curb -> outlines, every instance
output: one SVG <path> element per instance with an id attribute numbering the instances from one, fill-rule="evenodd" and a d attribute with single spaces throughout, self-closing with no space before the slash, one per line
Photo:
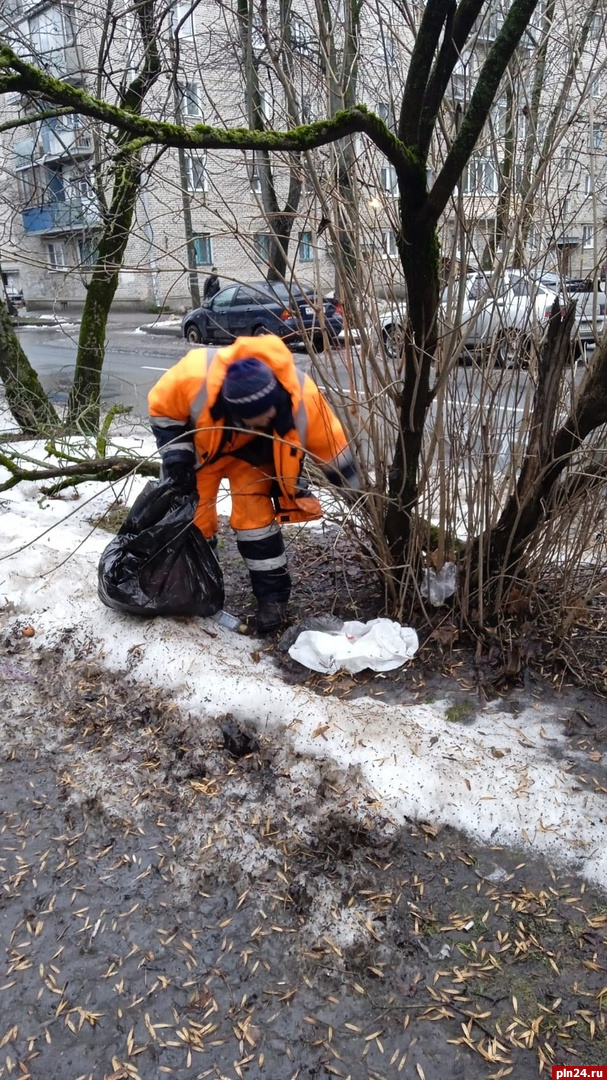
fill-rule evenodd
<path id="1" fill-rule="evenodd" d="M 142 324 L 137 329 L 145 333 L 158 336 L 162 336 L 180 338 L 182 337 L 181 328 L 181 323 L 177 322 L 174 326 L 165 323 L 151 324 Z"/>
<path id="2" fill-rule="evenodd" d="M 22 317 L 11 317 L 12 325 L 17 329 L 33 328 L 54 329 L 63 325 L 68 325 L 72 326 L 80 324 L 80 316 L 70 319 L 66 317 L 58 317 L 53 319 L 45 318 L 36 318 L 36 316 Z"/>

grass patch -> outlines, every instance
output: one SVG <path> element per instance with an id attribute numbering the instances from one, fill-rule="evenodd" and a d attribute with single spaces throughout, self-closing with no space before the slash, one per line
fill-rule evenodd
<path id="1" fill-rule="evenodd" d="M 128 516 L 129 508 L 119 501 L 115 501 L 102 515 L 88 519 L 92 526 L 113 534 L 117 533 Z"/>
<path id="2" fill-rule="evenodd" d="M 464 700 L 453 704 L 448 707 L 445 713 L 445 719 L 451 723 L 460 723 L 465 724 L 472 723 L 476 716 L 476 707 L 470 700 Z"/>

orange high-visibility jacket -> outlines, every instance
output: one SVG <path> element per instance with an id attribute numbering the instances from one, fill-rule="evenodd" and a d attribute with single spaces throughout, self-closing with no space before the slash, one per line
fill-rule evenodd
<path id="1" fill-rule="evenodd" d="M 320 516 L 317 500 L 297 500 L 296 488 L 306 450 L 333 481 L 341 486 L 358 487 L 356 471 L 343 427 L 312 379 L 297 370 L 292 356 L 285 344 L 276 335 L 261 337 L 240 337 L 231 345 L 211 352 L 211 361 L 207 363 L 207 348 L 194 349 L 162 376 L 150 392 L 148 399 L 151 425 L 165 459 L 193 451 L 199 464 L 214 460 L 218 453 L 233 453 L 255 437 L 253 433 L 236 433 L 227 446 L 223 443 L 224 421 L 212 419 L 211 410 L 219 395 L 228 366 L 238 360 L 254 357 L 266 363 L 291 397 L 295 427 L 283 438 L 273 437 L 273 453 L 275 472 L 282 494 L 280 520 L 300 520 Z"/>

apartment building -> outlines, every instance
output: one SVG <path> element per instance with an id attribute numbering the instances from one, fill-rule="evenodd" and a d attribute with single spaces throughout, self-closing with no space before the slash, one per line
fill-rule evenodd
<path id="1" fill-rule="evenodd" d="M 252 154 L 165 151 L 148 172 L 144 170 L 131 237 L 116 296 L 116 303 L 184 308 L 192 305 L 192 283 L 201 292 L 205 274 L 216 264 L 222 280 L 256 280 L 267 274 L 268 224 L 263 212 L 259 172 Z M 0 200 L 0 262 L 10 290 L 22 290 L 30 308 L 82 303 L 107 205 L 104 201 L 109 189 L 108 134 L 85 118 L 72 115 L 38 121 L 3 136 L 4 162 Z M 99 73 L 105 0 L 81 4 L 13 0 L 0 18 L 0 32 L 21 55 L 73 85 L 118 101 L 120 79 L 133 75 L 137 58 L 137 36 L 132 6 L 126 4 L 104 55 L 105 65 L 115 64 L 111 78 Z M 212 40 L 210 8 L 191 16 L 189 4 L 176 3 L 160 29 L 164 71 L 144 108 L 148 115 L 185 123 L 247 123 L 236 55 Z M 304 190 L 290 235 L 295 274 L 302 280 L 332 283 L 332 273 L 323 242 L 316 239 L 311 205 L 314 193 Z M 0 104 L 4 119 L 27 115 L 32 103 L 16 95 Z M 284 198 L 289 169 L 279 161 L 274 168 L 279 198 Z M 263 106 L 270 124 L 273 106 L 267 96 Z M 216 71 L 200 71 L 212 61 Z"/>
<path id="2" fill-rule="evenodd" d="M 442 227 L 444 254 L 485 265 L 522 230 L 528 259 L 580 277 L 604 263 L 604 76 L 600 75 L 603 22 L 595 18 L 585 55 L 562 103 L 560 122 L 551 125 L 551 107 L 563 90 L 566 61 L 564 45 L 547 66 L 541 109 L 530 130 L 531 89 L 535 59 L 534 41 L 544 16 L 541 6 L 535 24 L 520 50 L 517 69 L 513 67 L 509 93 L 496 102 L 493 118 L 469 163 Z M 266 275 L 271 233 L 263 206 L 264 161 L 251 153 L 147 150 L 134 223 L 115 303 L 184 309 L 190 306 L 212 265 L 217 265 L 222 281 L 258 279 Z M 4 150 L 0 204 L 0 261 L 5 279 L 13 290 L 23 290 L 29 308 L 82 304 L 106 210 L 111 177 L 112 136 L 99 125 L 76 115 L 60 115 L 0 135 Z M 297 97 L 296 112 L 288 103 L 279 71 L 268 62 L 263 34 L 253 26 L 245 46 L 240 29 L 225 8 L 210 0 L 193 8 L 188 1 L 163 7 L 159 30 L 163 72 L 143 106 L 145 114 L 191 124 L 202 121 L 221 126 L 249 123 L 252 105 L 270 127 L 327 115 L 326 41 L 304 2 L 289 27 L 290 78 Z M 119 100 L 121 84 L 134 74 L 139 56 L 135 9 L 127 1 L 109 17 L 105 0 L 86 0 L 78 5 L 60 0 L 5 0 L 0 31 L 20 54 L 65 81 L 111 100 Z M 293 177 L 299 173 L 298 208 L 291 213 L 290 271 L 299 279 L 330 288 L 334 282 L 331 232 L 322 227 L 343 195 L 335 183 L 331 151 L 323 150 L 312 158 L 275 155 L 272 173 L 280 206 L 284 204 Z M 374 262 L 374 283 L 379 292 L 391 293 L 401 282 L 396 246 L 398 203 L 395 170 L 366 140 L 353 141 L 351 198 L 356 198 L 357 235 L 352 241 L 356 259 Z M 395 10 L 390 21 L 371 11 L 363 30 L 356 95 L 394 126 L 408 64 L 412 34 Z M 504 14 L 492 7 L 454 73 L 444 118 L 445 144 L 433 147 L 429 183 L 440 166 L 449 139 L 469 101 L 481 63 L 497 33 Z M 2 119 L 23 117 L 40 104 L 16 95 L 0 101 Z M 510 146 L 510 196 L 505 213 L 500 207 L 506 144 Z M 548 162 L 542 146 L 548 130 L 553 144 Z M 252 66 L 258 75 L 252 91 L 247 72 Z"/>

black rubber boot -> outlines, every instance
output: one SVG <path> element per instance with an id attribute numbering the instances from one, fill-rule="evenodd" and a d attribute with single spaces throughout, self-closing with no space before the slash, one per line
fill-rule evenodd
<path id="1" fill-rule="evenodd" d="M 272 633 L 282 628 L 286 624 L 288 603 L 287 602 L 267 601 L 260 601 L 259 604 L 256 619 L 256 624 L 258 633 L 264 635 Z"/>

